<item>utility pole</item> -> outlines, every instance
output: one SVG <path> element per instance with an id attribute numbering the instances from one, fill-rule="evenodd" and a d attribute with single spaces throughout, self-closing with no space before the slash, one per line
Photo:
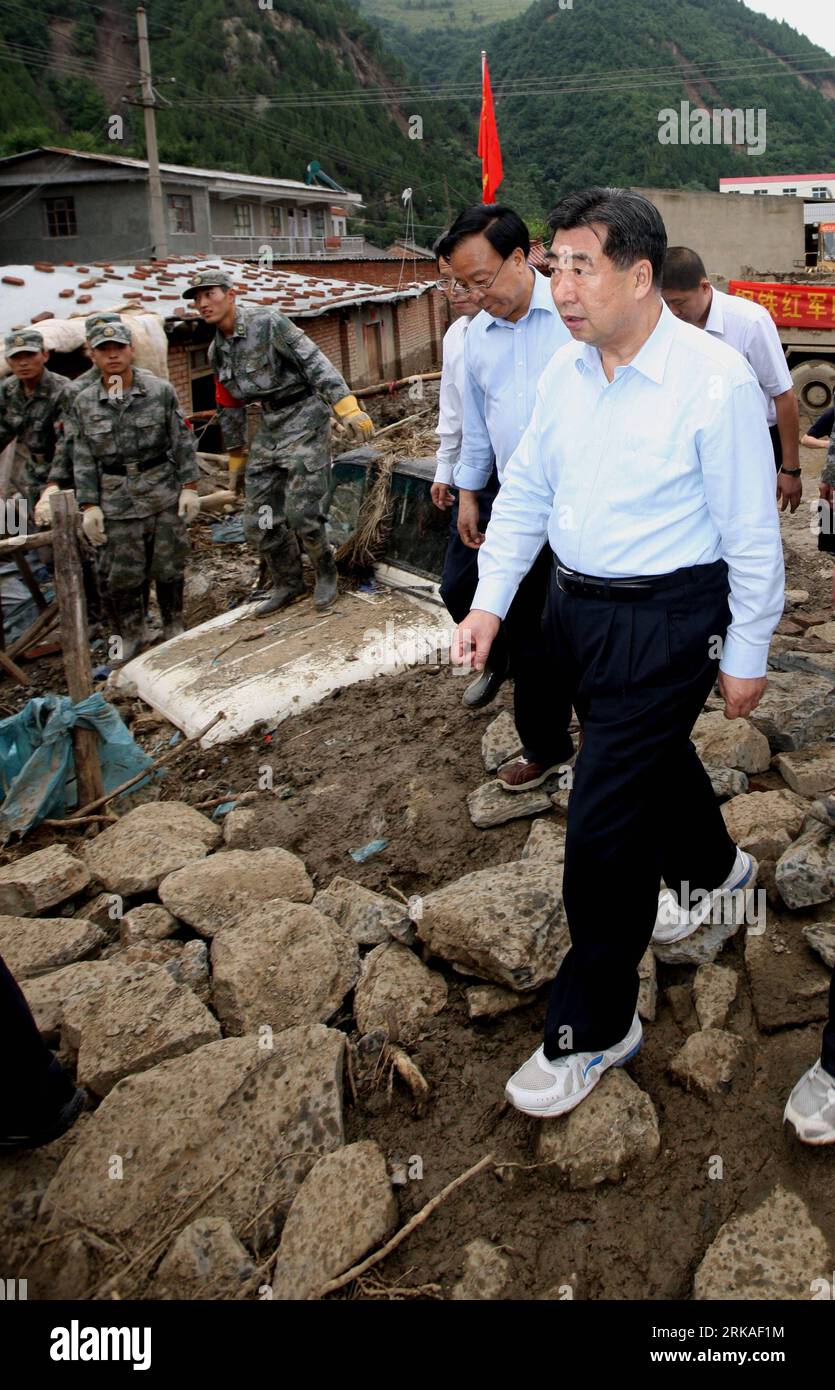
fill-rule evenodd
<path id="1" fill-rule="evenodd" d="M 159 165 L 155 120 L 155 100 L 151 77 L 151 64 L 146 11 L 141 5 L 136 11 L 141 97 L 144 114 L 146 153 L 148 165 L 148 190 L 152 254 L 157 259 L 164 259 L 167 255 L 166 225 Z"/>

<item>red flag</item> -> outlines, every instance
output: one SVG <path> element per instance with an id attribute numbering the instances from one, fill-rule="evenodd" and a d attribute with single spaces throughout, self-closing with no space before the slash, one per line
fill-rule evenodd
<path id="1" fill-rule="evenodd" d="M 496 192 L 503 179 L 503 171 L 501 151 L 495 115 L 486 53 L 482 51 L 482 103 L 479 128 L 478 148 L 477 152 L 482 161 L 482 203 L 494 203 Z"/>

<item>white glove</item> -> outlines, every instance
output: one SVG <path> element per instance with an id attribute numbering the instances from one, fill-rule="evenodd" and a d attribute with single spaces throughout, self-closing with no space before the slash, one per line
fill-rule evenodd
<path id="1" fill-rule="evenodd" d="M 84 510 L 82 518 L 82 528 L 85 535 L 94 547 L 98 547 L 104 544 L 107 538 L 104 526 L 104 517 L 101 507 L 94 505 Z"/>
<path id="2" fill-rule="evenodd" d="M 35 507 L 34 514 L 34 519 L 37 526 L 48 526 L 51 522 L 51 511 L 49 501 L 50 494 L 61 490 L 57 484 L 48 484 L 41 495 Z"/>
<path id="3" fill-rule="evenodd" d="M 198 515 L 200 511 L 200 500 L 195 489 L 183 488 L 179 496 L 178 505 L 178 516 L 185 518 L 186 524 L 190 524 Z"/>

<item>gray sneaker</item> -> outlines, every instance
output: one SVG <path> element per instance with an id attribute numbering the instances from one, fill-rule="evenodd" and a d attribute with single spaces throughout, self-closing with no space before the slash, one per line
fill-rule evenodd
<path id="1" fill-rule="evenodd" d="M 803 1076 L 795 1086 L 787 1102 L 784 1113 L 784 1121 L 790 1121 L 801 1141 L 811 1145 L 820 1145 L 835 1143 L 835 1078 L 825 1071 L 819 1059 Z"/>

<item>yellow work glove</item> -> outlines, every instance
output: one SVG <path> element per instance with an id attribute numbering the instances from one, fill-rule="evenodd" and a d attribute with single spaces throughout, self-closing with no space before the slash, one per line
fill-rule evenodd
<path id="1" fill-rule="evenodd" d="M 245 480 L 245 470 L 248 457 L 248 450 L 243 445 L 228 450 L 229 465 L 228 470 L 228 487 L 230 491 L 237 495 L 243 492 Z"/>
<path id="2" fill-rule="evenodd" d="M 51 511 L 49 498 L 52 493 L 60 491 L 60 487 L 56 484 L 48 484 L 42 493 L 35 507 L 34 514 L 34 519 L 37 526 L 49 526 L 51 522 Z"/>
<path id="3" fill-rule="evenodd" d="M 178 515 L 186 520 L 186 524 L 190 524 L 200 513 L 200 501 L 196 489 L 183 488 L 179 495 L 178 504 Z"/>
<path id="4" fill-rule="evenodd" d="M 333 408 L 341 423 L 348 425 L 361 442 L 371 438 L 374 432 L 373 422 L 368 414 L 361 409 L 355 396 L 348 395 L 334 404 Z"/>
<path id="5" fill-rule="evenodd" d="M 104 517 L 102 509 L 96 505 L 91 505 L 84 509 L 82 517 L 82 530 L 89 541 L 95 548 L 105 544 L 107 538 L 104 526 Z"/>

